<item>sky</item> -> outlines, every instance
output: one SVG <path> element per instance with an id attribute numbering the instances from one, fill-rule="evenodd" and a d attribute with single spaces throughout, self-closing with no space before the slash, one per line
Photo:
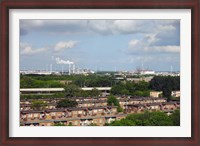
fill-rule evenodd
<path id="1" fill-rule="evenodd" d="M 20 22 L 20 70 L 50 70 L 51 63 L 54 70 L 61 70 L 62 66 L 67 72 L 69 63 L 74 63 L 76 67 L 94 70 L 95 71 L 133 71 L 138 68 L 159 71 L 170 71 L 172 67 L 173 71 L 180 71 L 180 20 L 114 20 L 38 20 L 26 20 L 22 19 Z"/>

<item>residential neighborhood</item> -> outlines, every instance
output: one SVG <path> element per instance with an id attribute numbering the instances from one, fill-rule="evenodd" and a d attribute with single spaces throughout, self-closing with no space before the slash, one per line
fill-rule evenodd
<path id="1" fill-rule="evenodd" d="M 64 84 L 58 80 L 59 84 L 64 87 L 54 88 L 30 88 L 33 83 L 37 80 L 34 80 L 42 75 L 35 76 L 31 75 L 22 75 L 21 81 L 28 78 L 32 80 L 32 84 L 31 82 L 27 88 L 20 88 L 20 95 L 21 96 L 20 103 L 20 126 L 54 126 L 58 125 L 73 126 L 89 126 L 93 125 L 98 126 L 104 126 L 109 124 L 115 121 L 119 121 L 125 118 L 129 115 L 134 114 L 141 114 L 147 112 L 160 112 L 164 113 L 168 116 L 172 115 L 174 111 L 180 109 L 180 91 L 175 90 L 171 91 L 171 96 L 167 97 L 163 96 L 163 91 L 159 91 L 151 90 L 149 86 L 150 86 L 151 81 L 141 80 L 138 82 L 133 82 L 129 80 L 119 81 L 113 75 L 112 79 L 117 83 L 112 86 L 106 87 L 84 87 L 80 88 L 76 91 L 77 87 L 71 85 L 76 81 L 73 78 L 68 85 Z M 125 85 L 134 86 L 138 88 L 133 91 L 129 91 L 125 95 L 123 90 L 124 90 L 121 86 L 121 84 Z M 105 78 L 105 74 L 100 76 L 95 78 L 101 78 L 101 79 Z M 60 105 L 64 100 L 67 106 L 64 105 L 60 106 Z M 118 88 L 118 94 L 115 94 L 115 88 Z M 71 90 L 71 94 L 67 95 L 69 89 Z M 44 78 L 48 78 L 48 74 L 42 77 Z M 81 96 L 75 95 L 79 92 Z M 86 76 L 84 78 L 90 78 L 92 77 Z M 68 87 L 73 86 L 72 90 Z M 113 98 L 111 103 L 108 101 Z M 167 78 L 178 78 L 176 77 L 169 77 Z M 151 77 L 152 80 L 157 77 Z M 121 88 L 119 90 L 118 83 Z M 142 90 L 139 92 L 136 90 Z M 122 90 L 121 94 L 120 90 Z"/>

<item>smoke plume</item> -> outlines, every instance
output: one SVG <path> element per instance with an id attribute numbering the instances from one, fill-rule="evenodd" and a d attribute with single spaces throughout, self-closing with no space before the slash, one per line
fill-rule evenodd
<path id="1" fill-rule="evenodd" d="M 74 64 L 74 63 L 68 60 L 65 60 L 67 61 L 60 59 L 59 57 L 57 58 L 56 59 L 56 63 L 59 64 Z"/>

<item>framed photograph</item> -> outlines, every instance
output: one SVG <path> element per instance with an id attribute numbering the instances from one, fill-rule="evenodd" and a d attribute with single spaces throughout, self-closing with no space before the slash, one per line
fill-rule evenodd
<path id="1" fill-rule="evenodd" d="M 124 1 L 118 0 L 104 1 L 79 0 L 73 1 L 69 0 L 63 1 L 22 1 L 6 0 L 1 2 L 1 103 L 1 145 L 31 145 L 113 145 L 192 145 L 196 146 L 200 145 L 199 134 L 200 127 L 199 114 L 199 34 L 199 0 L 167 1 L 136 1 Z"/>

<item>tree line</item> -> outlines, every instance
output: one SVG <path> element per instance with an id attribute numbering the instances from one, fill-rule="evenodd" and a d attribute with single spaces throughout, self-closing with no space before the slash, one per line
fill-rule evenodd
<path id="1" fill-rule="evenodd" d="M 140 81 L 139 83 L 135 83 L 128 81 L 130 82 L 121 82 L 113 86 L 112 85 L 111 94 L 116 95 L 125 95 L 140 96 L 149 96 L 150 94 L 149 84 L 148 82 Z"/>
<path id="2" fill-rule="evenodd" d="M 22 75 L 20 78 L 20 88 L 49 88 L 60 87 L 65 88 L 65 91 L 62 96 L 67 97 L 72 97 L 76 96 L 76 97 L 80 96 L 84 97 L 93 96 L 99 96 L 100 92 L 99 91 L 95 89 L 91 91 L 85 91 L 81 90 L 81 87 L 101 87 L 110 86 L 112 87 L 111 92 L 111 94 L 116 95 L 122 95 L 141 96 L 146 97 L 150 96 L 150 91 L 154 90 L 157 91 L 162 91 L 163 93 L 163 97 L 171 98 L 171 92 L 174 90 L 180 90 L 180 77 L 164 76 L 154 76 L 152 80 L 149 82 L 141 81 L 138 83 L 136 83 L 128 81 L 119 81 L 115 80 L 112 76 L 99 75 L 93 74 L 95 75 L 90 75 L 86 76 L 82 75 L 62 76 L 58 77 L 56 76 L 52 76 L 55 80 L 49 79 L 52 77 L 50 76 L 32 76 Z M 59 79 L 70 79 L 73 81 L 67 85 L 61 83 Z M 40 95 L 36 96 L 39 97 Z"/>
<path id="3" fill-rule="evenodd" d="M 146 111 L 144 113 L 134 114 L 129 115 L 123 119 L 114 121 L 109 124 L 104 124 L 107 126 L 180 126 L 180 110 L 175 110 L 169 117 L 167 114 L 160 111 L 156 112 L 152 112 Z"/>

